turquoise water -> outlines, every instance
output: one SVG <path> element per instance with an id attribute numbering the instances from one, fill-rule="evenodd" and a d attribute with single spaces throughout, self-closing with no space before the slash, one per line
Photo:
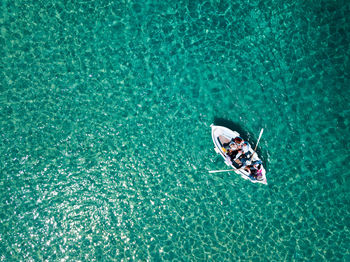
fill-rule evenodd
<path id="1" fill-rule="evenodd" d="M 122 1 L 5 1 L 1 3 L 0 124 L 1 131 L 0 216 L 0 261 L 298 261 L 350 261 L 349 199 L 350 63 L 350 4 L 346 1 Z M 268 185 L 253 184 L 232 173 L 209 174 L 207 170 L 226 169 L 223 159 L 215 154 L 209 128 L 212 123 L 225 125 L 240 131 L 254 146 L 261 127 L 265 129 L 258 150 L 266 165 Z"/>

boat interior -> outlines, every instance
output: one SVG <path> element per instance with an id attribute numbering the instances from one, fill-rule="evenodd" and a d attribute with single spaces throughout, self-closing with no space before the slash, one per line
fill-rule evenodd
<path id="1" fill-rule="evenodd" d="M 218 138 L 219 141 L 222 147 L 225 143 L 226 144 L 230 142 L 230 139 L 222 135 L 221 134 Z"/>

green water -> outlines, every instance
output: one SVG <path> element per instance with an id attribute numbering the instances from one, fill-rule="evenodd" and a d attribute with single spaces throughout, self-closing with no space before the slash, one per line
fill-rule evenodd
<path id="1" fill-rule="evenodd" d="M 350 63 L 350 5 L 348 1 L 210 1 L 17 1 L 2 0 L 1 4 L 0 137 L 0 261 L 268 261 L 350 261 L 349 199 Z M 209 174 L 207 170 L 226 169 L 223 159 L 214 152 L 210 132 L 211 123 L 222 124 L 237 129 L 254 145 L 261 128 L 265 129 L 258 151 L 267 169 L 268 186 L 253 184 L 232 173 Z"/>

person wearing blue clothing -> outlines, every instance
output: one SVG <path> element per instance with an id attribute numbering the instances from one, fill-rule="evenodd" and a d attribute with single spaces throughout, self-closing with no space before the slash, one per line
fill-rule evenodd
<path id="1" fill-rule="evenodd" d="M 244 141 L 243 140 L 241 137 L 237 137 L 233 139 L 232 139 L 229 143 L 225 144 L 224 147 L 226 151 L 227 156 L 228 155 L 230 160 L 233 161 L 241 149 L 241 147 Z"/>
<path id="2" fill-rule="evenodd" d="M 249 165 L 244 168 L 250 175 L 251 178 L 257 180 L 261 180 L 263 175 L 262 174 L 263 169 L 262 168 L 262 162 L 261 160 L 258 160 L 254 161 Z"/>
<path id="3" fill-rule="evenodd" d="M 244 167 L 249 159 L 249 157 L 251 154 L 250 150 L 250 146 L 248 142 L 243 140 L 241 137 L 235 137 L 235 138 L 230 141 L 230 142 L 223 145 L 225 150 L 223 151 L 226 153 L 226 157 L 229 164 L 235 162 L 235 164 L 241 167 Z"/>
<path id="4" fill-rule="evenodd" d="M 250 146 L 248 142 L 246 141 L 244 141 L 241 145 L 239 149 L 238 148 L 238 152 L 235 157 L 234 160 L 235 161 L 239 160 L 241 162 L 242 166 L 242 167 L 246 166 L 246 163 L 249 159 L 250 154 L 251 156 L 250 147 Z"/>

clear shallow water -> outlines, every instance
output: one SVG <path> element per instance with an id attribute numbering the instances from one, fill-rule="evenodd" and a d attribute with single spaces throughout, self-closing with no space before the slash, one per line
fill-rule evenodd
<path id="1" fill-rule="evenodd" d="M 2 1 L 1 16 L 1 87 L 0 104 L 1 110 L 0 261 L 23 260 L 126 260 L 229 261 L 244 260 L 349 261 L 349 153 L 349 20 L 350 6 L 345 2 L 243 2 L 151 1 L 146 3 L 95 1 L 74 2 Z M 265 128 L 259 151 L 267 167 L 269 186 L 255 185 L 233 174 L 208 174 L 207 170 L 222 169 L 226 166 L 213 150 L 209 127 L 212 122 L 239 128 L 254 144 L 261 127 Z"/>

